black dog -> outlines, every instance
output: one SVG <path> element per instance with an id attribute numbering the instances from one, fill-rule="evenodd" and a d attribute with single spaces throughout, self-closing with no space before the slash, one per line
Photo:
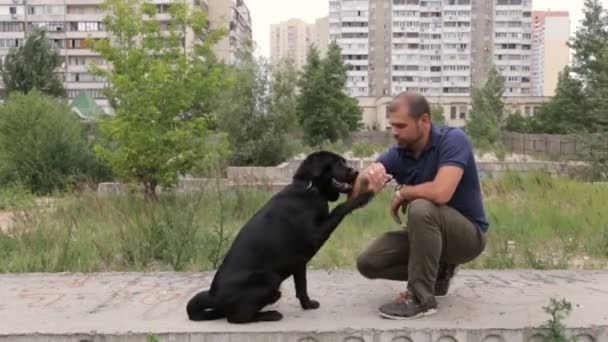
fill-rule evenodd
<path id="1" fill-rule="evenodd" d="M 264 307 L 277 301 L 281 296 L 279 289 L 282 282 L 291 275 L 294 279 L 296 295 L 303 309 L 317 309 L 320 303 L 310 299 L 307 292 L 306 265 L 322 246 L 346 215 L 369 202 L 373 195 L 370 191 L 341 203 L 329 212 L 328 201 L 336 201 L 343 194 L 349 194 L 359 173 L 347 166 L 344 158 L 334 153 L 322 151 L 309 155 L 301 164 L 293 177 L 293 182 L 270 199 L 241 229 L 213 279 L 210 290 L 198 293 L 188 302 L 187 311 L 190 320 L 198 321 L 225 318 L 232 323 L 241 323 L 265 321 L 277 321 L 283 318 L 279 311 L 259 311 Z"/>

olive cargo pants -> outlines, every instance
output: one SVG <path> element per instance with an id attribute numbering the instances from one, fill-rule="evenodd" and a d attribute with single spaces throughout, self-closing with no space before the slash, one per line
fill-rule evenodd
<path id="1" fill-rule="evenodd" d="M 410 203 L 407 213 L 407 228 L 388 232 L 376 239 L 357 259 L 357 266 L 360 273 L 364 276 L 371 279 L 384 279 L 404 281 L 408 281 L 408 290 L 414 294 L 422 303 L 436 305 L 434 293 L 434 286 L 437 278 L 440 265 L 457 265 L 466 263 L 471 261 L 481 254 L 485 248 L 486 242 L 485 234 L 472 222 L 450 206 L 439 206 L 427 200 L 419 199 Z"/>

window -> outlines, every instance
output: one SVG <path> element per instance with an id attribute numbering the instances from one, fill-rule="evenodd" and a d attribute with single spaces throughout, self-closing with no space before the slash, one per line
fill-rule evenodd
<path id="1" fill-rule="evenodd" d="M 50 32 L 64 32 L 65 30 L 65 23 L 63 22 L 32 22 L 28 25 L 30 30 L 37 29 L 44 30 Z"/>
<path id="2" fill-rule="evenodd" d="M 86 39 L 67 39 L 66 42 L 67 48 L 70 49 L 83 49 L 87 48 L 87 44 Z"/>
<path id="3" fill-rule="evenodd" d="M 450 118 L 453 120 L 455 120 L 457 116 L 457 107 L 455 106 L 451 106 L 450 109 Z"/>
<path id="4" fill-rule="evenodd" d="M 466 107 L 464 106 L 460 106 L 459 109 L 459 118 L 462 119 L 466 119 Z"/>
<path id="5" fill-rule="evenodd" d="M 35 6 L 29 6 L 28 9 L 28 13 L 32 15 L 61 15 L 65 14 L 65 7 L 63 6 L 49 5 L 39 5 Z"/>
<path id="6" fill-rule="evenodd" d="M 23 31 L 23 23 L 15 22 L 0 22 L 0 32 L 19 32 Z"/>
<path id="7" fill-rule="evenodd" d="M 18 47 L 22 45 L 23 41 L 22 39 L 0 39 L 0 48 L 7 48 Z"/>
<path id="8" fill-rule="evenodd" d="M 102 89 L 84 89 L 85 92 L 89 93 L 90 96 L 96 99 L 104 99 L 105 97 L 103 94 Z M 71 99 L 75 98 L 80 93 L 81 89 L 69 89 L 68 92 L 68 97 Z"/>

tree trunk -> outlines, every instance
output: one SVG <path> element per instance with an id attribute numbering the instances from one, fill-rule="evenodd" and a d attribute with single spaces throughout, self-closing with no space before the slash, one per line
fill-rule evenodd
<path id="1" fill-rule="evenodd" d="M 154 180 L 150 181 L 144 182 L 144 190 L 146 198 L 155 202 L 159 201 L 158 200 L 158 197 L 156 193 L 156 187 L 158 183 L 157 181 Z"/>

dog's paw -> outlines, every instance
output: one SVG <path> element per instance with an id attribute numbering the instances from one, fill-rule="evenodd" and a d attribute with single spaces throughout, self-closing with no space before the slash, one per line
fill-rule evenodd
<path id="1" fill-rule="evenodd" d="M 310 300 L 306 302 L 301 302 L 301 304 L 302 308 L 306 310 L 317 309 L 320 307 L 320 303 L 318 301 L 314 300 Z"/>
<path id="2" fill-rule="evenodd" d="M 271 310 L 270 311 L 266 311 L 262 312 L 259 313 L 259 321 L 280 321 L 283 317 L 283 316 L 279 311 Z"/>
<path id="3" fill-rule="evenodd" d="M 375 193 L 370 191 L 370 192 L 363 193 L 353 199 L 353 203 L 356 208 L 359 208 L 364 206 L 368 204 L 375 195 Z"/>
<path id="4" fill-rule="evenodd" d="M 275 291 L 271 299 L 269 304 L 273 304 L 278 301 L 281 297 L 282 296 L 281 292 L 277 290 L 278 291 Z"/>

